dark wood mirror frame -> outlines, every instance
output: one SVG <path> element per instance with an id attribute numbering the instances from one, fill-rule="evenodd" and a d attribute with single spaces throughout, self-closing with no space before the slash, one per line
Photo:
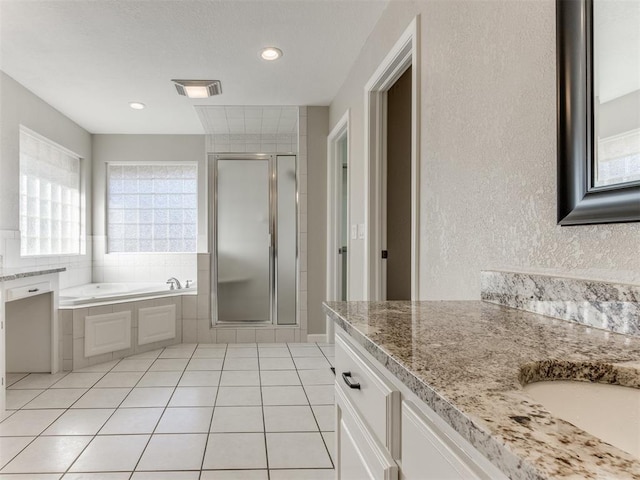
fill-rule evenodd
<path id="1" fill-rule="evenodd" d="M 558 197 L 557 212 L 559 225 L 578 225 L 608 223 L 640 222 L 640 182 L 599 187 L 594 187 L 593 178 L 594 160 L 593 55 L 593 0 L 556 0 L 557 36 L 558 162 Z"/>

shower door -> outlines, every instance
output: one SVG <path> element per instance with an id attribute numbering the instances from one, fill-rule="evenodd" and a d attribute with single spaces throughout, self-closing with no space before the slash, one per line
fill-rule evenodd
<path id="1" fill-rule="evenodd" d="M 245 155 L 218 155 L 213 158 L 212 167 L 213 216 L 214 234 L 212 279 L 214 323 L 239 323 L 246 324 L 273 323 L 280 325 L 296 325 L 297 279 L 297 177 L 295 156 Z"/>
<path id="2" fill-rule="evenodd" d="M 217 322 L 271 322 L 272 274 L 272 230 L 270 157 L 248 159 L 215 159 L 216 195 L 216 246 Z"/>

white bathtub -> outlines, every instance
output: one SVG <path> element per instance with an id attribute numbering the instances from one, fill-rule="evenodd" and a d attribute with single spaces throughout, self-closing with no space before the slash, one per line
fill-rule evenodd
<path id="1" fill-rule="evenodd" d="M 59 304 L 61 307 L 87 304 L 104 303 L 115 301 L 172 295 L 190 293 L 195 294 L 196 290 L 193 286 L 189 288 L 170 290 L 170 286 L 165 283 L 91 283 L 61 290 L 59 294 Z"/>

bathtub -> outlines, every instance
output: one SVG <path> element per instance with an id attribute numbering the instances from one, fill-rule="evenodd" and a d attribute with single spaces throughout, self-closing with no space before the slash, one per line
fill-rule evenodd
<path id="1" fill-rule="evenodd" d="M 195 294 L 196 290 L 194 287 L 170 290 L 170 286 L 165 283 L 91 283 L 61 290 L 59 294 L 59 307 L 67 307 L 88 304 L 104 303 L 134 299 L 182 294 Z"/>

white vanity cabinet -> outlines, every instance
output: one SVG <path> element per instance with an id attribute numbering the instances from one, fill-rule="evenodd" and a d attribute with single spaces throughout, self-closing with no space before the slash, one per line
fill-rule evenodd
<path id="1" fill-rule="evenodd" d="M 337 426 L 336 467 L 338 480 L 436 480 L 507 479 L 507 477 L 475 449 L 400 381 L 342 330 L 336 326 L 335 344 L 336 396 Z"/>

